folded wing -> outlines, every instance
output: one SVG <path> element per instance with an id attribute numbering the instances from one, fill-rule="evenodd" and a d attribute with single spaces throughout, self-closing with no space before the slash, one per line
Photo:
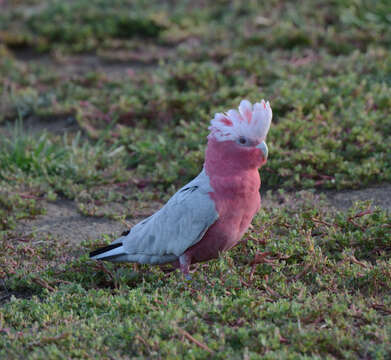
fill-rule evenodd
<path id="1" fill-rule="evenodd" d="M 205 233 L 212 224 L 217 220 L 218 214 L 213 201 L 208 194 L 213 191 L 210 185 L 208 177 L 203 170 L 198 177 L 182 188 L 156 213 L 134 226 L 127 235 L 119 238 L 112 244 L 117 244 L 122 243 L 122 246 L 109 250 L 104 257 L 104 253 L 93 258 L 115 261 L 127 261 L 153 264 L 174 261 L 190 247 L 200 241 Z"/>

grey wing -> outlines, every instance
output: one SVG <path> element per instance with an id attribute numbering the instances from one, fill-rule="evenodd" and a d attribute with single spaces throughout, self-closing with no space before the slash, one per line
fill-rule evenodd
<path id="1" fill-rule="evenodd" d="M 216 210 L 214 201 L 210 198 L 209 194 L 212 190 L 209 183 L 209 179 L 203 171 L 198 177 L 178 191 L 167 203 L 166 205 L 153 215 L 134 226 L 131 230 L 128 235 L 122 238 L 123 246 L 129 260 L 145 263 L 159 263 L 173 261 L 181 255 L 190 247 L 200 241 L 207 230 L 218 219 L 218 214 Z"/>

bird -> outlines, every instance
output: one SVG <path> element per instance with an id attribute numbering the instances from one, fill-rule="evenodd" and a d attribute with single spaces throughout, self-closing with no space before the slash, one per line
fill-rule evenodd
<path id="1" fill-rule="evenodd" d="M 237 109 L 231 109 L 223 113 L 216 113 L 210 123 L 203 167 L 198 176 L 177 191 L 161 209 L 126 231 L 109 245 L 91 252 L 89 258 L 114 262 L 131 262 L 145 264 L 172 264 L 175 269 L 179 268 L 186 279 L 192 279 L 189 272 L 191 264 L 208 261 L 219 257 L 223 253 L 238 244 L 250 225 L 254 216 L 260 209 L 261 204 L 260 189 L 261 182 L 259 170 L 267 162 L 268 148 L 265 141 L 272 119 L 272 110 L 269 102 L 261 101 L 253 104 L 247 100 L 242 100 Z"/>

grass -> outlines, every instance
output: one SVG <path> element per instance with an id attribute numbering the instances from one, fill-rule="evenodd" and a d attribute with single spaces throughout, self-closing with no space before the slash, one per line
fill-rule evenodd
<path id="1" fill-rule="evenodd" d="M 367 0 L 236 2 L 220 0 L 206 6 L 203 2 L 170 1 L 83 1 L 35 0 L 0 4 L 0 121 L 1 127 L 0 150 L 0 358 L 190 358 L 306 359 L 310 358 L 385 359 L 391 357 L 390 213 L 359 202 L 347 211 L 335 211 L 313 194 L 318 191 L 362 188 L 391 181 L 391 59 L 390 6 L 387 0 Z M 45 213 L 45 202 L 68 198 L 76 203 L 81 214 L 133 221 L 149 214 L 167 200 L 177 188 L 195 176 L 202 167 L 208 124 L 214 113 L 236 107 L 243 97 L 255 102 L 263 98 L 271 101 L 274 117 L 268 140 L 270 158 L 262 173 L 262 185 L 273 205 L 262 208 L 243 243 L 219 259 L 199 266 L 190 283 L 185 283 L 179 273 L 166 274 L 156 267 L 106 264 L 102 266 L 88 259 L 86 253 L 111 239 L 104 237 L 74 244 L 38 232 L 20 233 L 19 222 Z M 67 134 L 26 131 L 27 124 L 60 124 L 66 118 L 78 124 L 78 131 Z"/>
<path id="2" fill-rule="evenodd" d="M 103 267 L 89 260 L 86 254 L 92 243 L 64 245 L 49 238 L 43 240 L 34 236 L 3 238 L 2 262 L 6 264 L 7 286 L 12 300 L 2 305 L 2 355 L 11 358 L 25 354 L 32 358 L 64 356 L 88 358 L 97 357 L 125 358 L 129 356 L 206 358 L 211 350 L 216 358 L 263 357 L 270 358 L 355 358 L 359 357 L 384 358 L 389 357 L 391 297 L 389 215 L 378 208 L 368 212 L 368 204 L 359 204 L 347 213 L 329 213 L 326 207 L 316 206 L 310 193 L 294 196 L 293 207 L 263 209 L 256 219 L 253 230 L 246 236 L 247 244 L 242 244 L 218 260 L 198 267 L 191 283 L 184 282 L 179 272 L 168 276 L 156 268 L 143 266 L 136 272 L 131 266 L 107 264 Z M 206 346 L 201 348 L 189 335 Z M 19 298 L 20 294 L 28 293 L 28 299 Z"/>

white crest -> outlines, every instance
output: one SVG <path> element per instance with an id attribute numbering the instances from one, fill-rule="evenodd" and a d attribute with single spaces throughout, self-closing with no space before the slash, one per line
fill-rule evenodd
<path id="1" fill-rule="evenodd" d="M 241 136 L 259 142 L 264 141 L 269 130 L 272 117 L 272 111 L 269 102 L 262 101 L 253 105 L 247 100 L 242 100 L 239 106 L 239 111 L 232 109 L 224 113 L 216 113 L 214 118 L 211 122 L 211 126 L 208 128 L 211 132 L 208 137 L 214 137 L 217 141 L 236 140 Z"/>

